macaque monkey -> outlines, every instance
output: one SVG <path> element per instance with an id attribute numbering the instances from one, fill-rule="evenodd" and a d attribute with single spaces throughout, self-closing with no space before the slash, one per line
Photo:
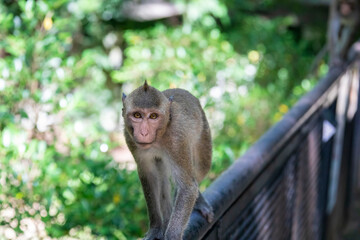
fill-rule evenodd
<path id="1" fill-rule="evenodd" d="M 170 240 L 177 240 L 182 238 L 193 209 L 198 210 L 210 223 L 213 218 L 212 208 L 203 197 L 199 191 L 198 184 L 205 176 L 211 167 L 212 147 L 210 129 L 204 112 L 197 98 L 184 89 L 169 89 L 162 92 L 148 85 L 146 82 L 127 96 L 123 94 L 123 114 L 125 125 L 125 136 L 127 144 L 136 161 L 139 178 L 141 182 L 147 205 L 150 227 L 144 239 L 149 240 L 161 239 Z M 171 191 L 174 185 L 175 190 Z M 172 196 L 174 191 L 174 201 Z"/>

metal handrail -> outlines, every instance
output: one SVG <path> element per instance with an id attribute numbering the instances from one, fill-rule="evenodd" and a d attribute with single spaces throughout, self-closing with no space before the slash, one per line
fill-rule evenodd
<path id="1" fill-rule="evenodd" d="M 336 91 L 340 78 L 347 68 L 352 63 L 350 62 L 342 67 L 333 67 L 323 79 L 319 81 L 316 87 L 300 99 L 294 107 L 276 124 L 271 128 L 241 157 L 237 160 L 210 185 L 203 194 L 213 208 L 214 212 L 214 221 L 209 223 L 197 213 L 193 212 L 187 229 L 183 239 L 201 239 L 214 225 L 235 202 L 238 199 L 245 194 L 252 194 L 247 192 L 249 186 L 255 183 L 258 177 L 262 174 L 291 139 L 296 138 L 299 134 L 307 121 L 318 111 L 329 104 L 337 97 L 338 91 Z"/>

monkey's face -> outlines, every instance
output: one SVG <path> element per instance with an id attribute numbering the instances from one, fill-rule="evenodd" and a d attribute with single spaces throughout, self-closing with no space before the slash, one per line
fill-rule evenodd
<path id="1" fill-rule="evenodd" d="M 135 90 L 127 96 L 124 93 L 122 99 L 124 108 L 123 109 L 123 115 L 125 122 L 125 128 L 128 134 L 136 145 L 140 148 L 148 148 L 154 144 L 156 140 L 161 138 L 165 131 L 170 118 L 170 111 L 171 101 L 161 92 L 150 86 L 145 81 L 145 84 Z"/>
<path id="2" fill-rule="evenodd" d="M 156 142 L 156 138 L 159 130 L 164 124 L 164 120 L 165 118 L 164 113 L 156 109 L 145 109 L 139 108 L 128 112 L 126 118 L 132 132 L 129 133 L 133 135 L 132 136 L 134 141 L 138 147 L 145 148 L 149 148 L 152 144 Z"/>

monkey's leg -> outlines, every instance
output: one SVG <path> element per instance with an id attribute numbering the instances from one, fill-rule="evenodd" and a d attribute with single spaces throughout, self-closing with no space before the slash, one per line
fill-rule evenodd
<path id="1" fill-rule="evenodd" d="M 182 183 L 178 184 L 177 193 L 173 210 L 170 219 L 168 226 L 165 233 L 165 240 L 181 240 L 182 238 L 183 232 L 188 222 L 196 200 L 198 193 L 198 187 L 196 181 L 191 181 L 191 176 L 185 175 L 187 176 L 177 176 L 181 179 L 187 179 L 191 182 Z"/>
<path id="2" fill-rule="evenodd" d="M 145 198 L 147 205 L 148 214 L 150 222 L 150 228 L 146 234 L 144 240 L 154 240 L 163 238 L 164 231 L 162 228 L 162 215 L 161 211 L 159 198 L 160 190 L 160 186 L 159 182 L 157 178 L 157 174 L 155 174 L 148 169 L 144 171 L 138 166 L 139 177 L 141 182 Z"/>
<path id="3" fill-rule="evenodd" d="M 160 191 L 158 196 L 159 200 L 159 205 L 161 210 L 162 218 L 162 233 L 164 234 L 168 225 L 169 220 L 171 215 L 172 207 L 171 183 L 170 180 L 170 171 L 169 166 L 168 166 L 166 161 L 163 159 L 159 157 L 155 157 L 154 162 L 155 162 L 155 166 L 154 167 L 156 170 L 158 178 L 157 179 L 160 187 Z"/>
<path id="4" fill-rule="evenodd" d="M 199 193 L 199 194 L 195 204 L 194 209 L 200 212 L 201 214 L 209 223 L 213 221 L 214 213 L 213 215 L 213 210 L 212 208 L 200 192 Z"/>
<path id="5" fill-rule="evenodd" d="M 170 219 L 172 208 L 172 202 L 171 187 L 171 183 L 169 178 L 162 179 L 161 186 L 160 205 L 162 210 L 162 214 L 163 220 L 162 227 L 164 234 Z"/>

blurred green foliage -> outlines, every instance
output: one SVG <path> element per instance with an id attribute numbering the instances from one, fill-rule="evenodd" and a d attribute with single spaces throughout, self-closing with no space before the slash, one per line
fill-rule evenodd
<path id="1" fill-rule="evenodd" d="M 136 171 L 131 164 L 116 159 L 126 154 L 122 131 L 121 108 L 121 91 L 129 93 L 146 79 L 154 86 L 162 90 L 171 87 L 185 88 L 198 97 L 205 109 L 211 125 L 214 143 L 213 166 L 208 177 L 201 186 L 202 190 L 268 129 L 273 124 L 278 121 L 299 98 L 315 84 L 315 78 L 308 77 L 309 65 L 324 41 L 325 25 L 307 24 L 303 26 L 299 24 L 300 18 L 297 12 L 274 17 L 265 16 L 261 13 L 266 10 L 272 11 L 280 1 L 258 1 L 258 8 L 250 1 L 241 1 L 237 6 L 230 1 L 213 0 L 207 1 L 194 0 L 189 2 L 181 0 L 176 2 L 179 9 L 183 9 L 183 16 L 180 24 L 165 20 L 137 23 L 122 16 L 123 1 L 113 0 L 37 0 L 5 0 L 0 3 L 0 233 L 0 239 L 12 239 L 23 235 L 41 237 L 96 239 L 134 239 L 142 236 L 147 228 L 146 208 Z M 320 74 L 327 72 L 326 64 L 321 63 Z"/>

